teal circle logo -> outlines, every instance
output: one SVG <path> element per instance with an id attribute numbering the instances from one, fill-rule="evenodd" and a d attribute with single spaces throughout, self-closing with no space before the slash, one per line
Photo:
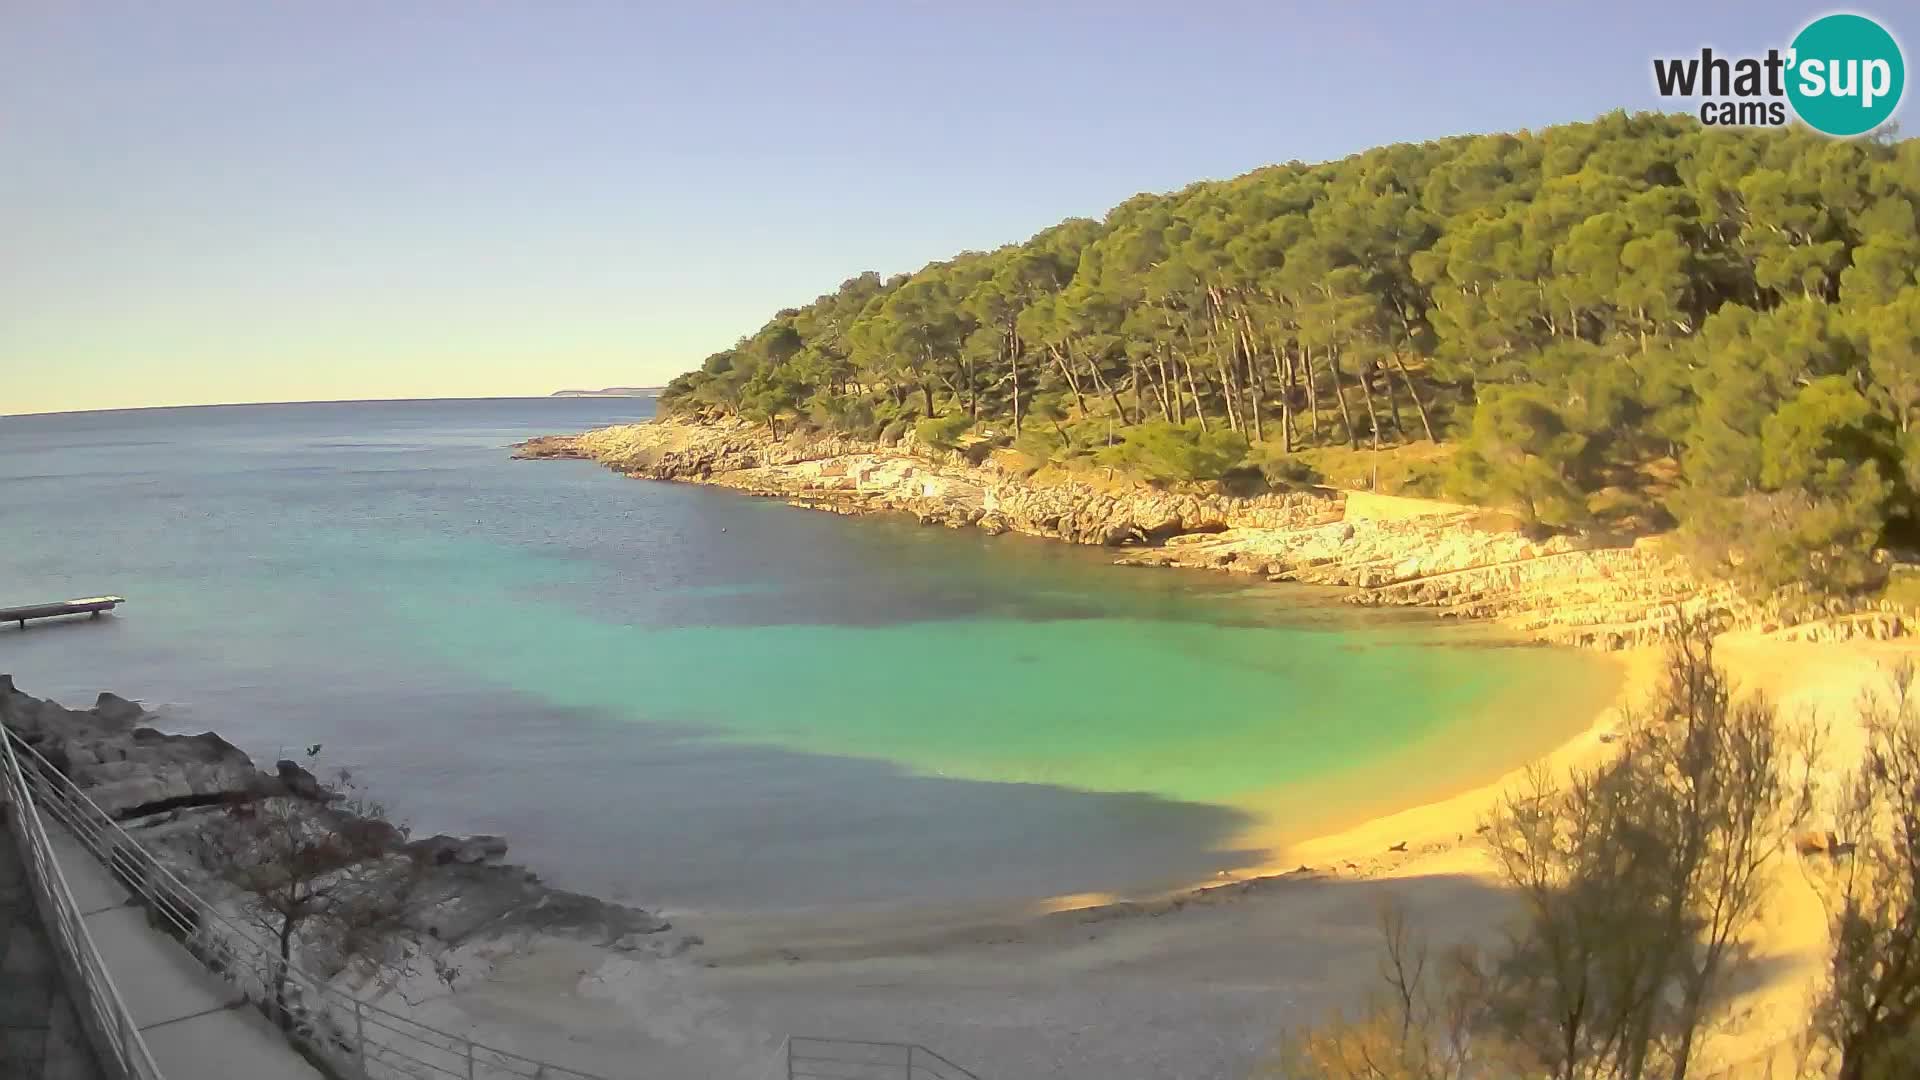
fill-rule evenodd
<path id="1" fill-rule="evenodd" d="M 1811 22 L 1793 40 L 1787 91 L 1794 110 L 1801 120 L 1819 131 L 1836 136 L 1851 136 L 1869 132 L 1886 121 L 1897 107 L 1904 88 L 1904 62 L 1900 47 L 1889 32 L 1873 20 L 1856 14 L 1832 14 Z"/>

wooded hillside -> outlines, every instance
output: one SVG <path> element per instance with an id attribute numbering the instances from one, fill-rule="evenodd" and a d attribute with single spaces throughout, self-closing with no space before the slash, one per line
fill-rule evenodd
<path id="1" fill-rule="evenodd" d="M 740 413 L 784 431 L 799 424 L 891 439 L 910 428 L 939 446 L 983 435 L 1041 464 L 1125 466 L 1158 481 L 1296 482 L 1314 477 L 1301 452 L 1334 445 L 1385 453 L 1418 441 L 1451 444 L 1423 481 L 1430 489 L 1512 509 L 1543 527 L 1684 528 L 1703 564 L 1766 589 L 1792 583 L 1845 592 L 1878 584 L 1874 548 L 1903 541 L 1912 526 L 1920 458 L 1912 423 L 1920 394 L 1920 142 L 1887 138 L 1839 141 L 1802 130 L 1704 128 L 1689 117 L 1618 114 L 1543 130 L 1392 145 L 1326 164 L 1290 163 L 1124 202 L 1101 219 L 1071 219 L 994 252 L 966 252 L 892 279 L 862 273 L 806 306 L 777 312 L 761 329 L 672 382 L 660 399 L 668 411 Z"/>

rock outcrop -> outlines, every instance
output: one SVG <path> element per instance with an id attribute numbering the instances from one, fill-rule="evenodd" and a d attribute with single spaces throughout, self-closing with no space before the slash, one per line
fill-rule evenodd
<path id="1" fill-rule="evenodd" d="M 927 523 L 1027 534 L 1093 545 L 1157 544 L 1173 536 L 1241 528 L 1289 528 L 1339 519 L 1342 499 L 1337 493 L 1301 492 L 1243 498 L 1170 492 L 1129 484 L 1100 485 L 1072 479 L 1035 480 L 992 460 L 972 465 L 962 455 L 910 444 L 889 446 L 838 436 L 812 435 L 773 439 L 762 429 L 737 420 L 700 423 L 661 422 L 616 426 L 572 436 L 549 436 L 517 444 L 514 456 L 527 459 L 575 458 L 595 461 L 631 477 L 712 484 L 785 500 L 810 508 L 849 513 L 893 511 L 910 514 Z"/>
<path id="2" fill-rule="evenodd" d="M 0 723 L 60 772 L 203 895 L 219 903 L 226 888 L 199 859 L 193 838 L 234 807 L 272 798 L 330 802 L 336 797 L 302 766 L 283 759 L 273 774 L 256 769 L 249 756 L 216 734 L 175 735 L 157 729 L 160 719 L 126 699 L 103 693 L 92 710 L 75 710 L 19 692 L 8 675 L 0 675 Z M 412 842 L 397 828 L 391 829 L 388 856 L 417 867 L 418 881 L 400 932 L 412 938 L 403 951 L 426 953 L 534 932 L 573 937 L 624 949 L 676 949 L 662 934 L 671 924 L 651 913 L 545 885 L 532 872 L 504 862 L 508 844 L 497 836 L 435 836 Z"/>
<path id="3" fill-rule="evenodd" d="M 93 710 L 80 713 L 17 691 L 8 676 L 0 675 L 0 721 L 83 789 L 107 813 L 121 819 L 183 806 L 212 804 L 259 784 L 278 791 L 278 780 L 257 772 L 249 756 L 214 733 L 177 737 L 138 724 L 147 715 L 137 704 L 111 694 L 101 694 Z"/>
<path id="4" fill-rule="evenodd" d="M 1019 533 L 1124 549 L 1115 560 L 1124 564 L 1205 569 L 1349 589 L 1348 601 L 1363 606 L 1420 606 L 1457 618 L 1496 620 L 1534 639 L 1616 650 L 1656 641 L 1682 617 L 1789 631 L 1796 636 L 1822 639 L 1905 634 L 1910 620 L 1895 612 L 1813 611 L 1791 614 L 1747 604 L 1727 586 L 1701 581 L 1655 537 L 1624 544 L 1591 537 L 1532 538 L 1504 515 L 1469 507 L 1318 489 L 1245 498 L 1173 492 L 1099 477 L 1030 475 L 987 454 L 983 460 L 906 443 L 895 446 L 812 434 L 774 438 L 763 428 L 737 419 L 699 422 L 664 420 L 531 440 L 515 447 L 516 457 L 589 459 L 633 477 L 713 484 L 835 513 L 902 512 L 930 524 Z"/>

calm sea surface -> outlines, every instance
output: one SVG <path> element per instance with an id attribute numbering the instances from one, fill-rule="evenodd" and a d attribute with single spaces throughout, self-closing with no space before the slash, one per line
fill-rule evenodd
<path id="1" fill-rule="evenodd" d="M 315 742 L 418 830 L 504 833 L 516 857 L 557 882 L 671 910 L 751 911 L 824 905 L 986 901 L 1187 881 L 1257 858 L 1241 837 L 1262 822 L 1302 835 L 1490 778 L 1580 728 L 1612 687 L 1612 669 L 1573 651 L 1499 645 L 1415 613 L 1357 611 L 1315 591 L 1209 574 L 1115 568 L 1095 549 L 800 511 L 728 492 L 623 479 L 587 462 L 511 462 L 508 442 L 650 416 L 647 401 L 539 399 L 222 407 L 0 418 L 0 605 L 112 591 L 130 599 L 113 619 L 0 630 L 0 665 L 24 691 L 84 706 L 103 688 L 146 701 L 177 731 L 216 730 L 267 761 Z"/>

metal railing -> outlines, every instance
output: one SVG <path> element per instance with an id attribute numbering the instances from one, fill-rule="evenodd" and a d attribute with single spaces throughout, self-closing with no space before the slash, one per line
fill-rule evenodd
<path id="1" fill-rule="evenodd" d="M 75 948 L 87 992 L 89 1022 L 130 1080 L 162 1080 L 88 936 L 37 813 L 43 810 L 140 899 L 156 922 L 284 1030 L 288 1040 L 323 1062 L 333 1074 L 370 1080 L 599 1080 L 603 1078 L 489 1046 L 359 999 L 292 964 L 283 965 L 263 929 L 248 927 L 202 898 L 39 753 L 8 730 L 0 729 L 8 800 L 19 808 L 11 817 L 30 863 L 30 871 L 50 881 L 61 915 L 51 916 L 63 947 Z M 980 1080 L 975 1074 L 916 1044 L 793 1036 L 784 1041 L 783 1055 L 787 1080 Z M 275 1001 L 274 984 L 284 968 L 283 1006 Z"/>
<path id="2" fill-rule="evenodd" d="M 786 1080 L 980 1080 L 976 1075 L 918 1044 L 793 1036 L 784 1043 Z"/>
<path id="3" fill-rule="evenodd" d="M 13 771 L 31 800 L 56 820 L 105 867 L 138 896 L 161 927 L 179 939 L 192 954 L 278 1024 L 292 1042 L 341 1076 L 378 1080 L 598 1080 L 603 1078 L 489 1046 L 359 999 L 294 964 L 284 964 L 263 931 L 247 927 L 199 896 L 40 754 L 8 730 L 4 737 Z M 284 988 L 277 1003 L 274 986 L 284 969 Z"/>
<path id="4" fill-rule="evenodd" d="M 99 1064 L 109 1075 L 127 1080 L 164 1080 L 94 944 L 54 852 L 9 735 L 0 739 L 0 789 L 4 789 L 8 823 L 19 849 L 30 888 L 66 984 L 67 996 L 72 1000 Z"/>

